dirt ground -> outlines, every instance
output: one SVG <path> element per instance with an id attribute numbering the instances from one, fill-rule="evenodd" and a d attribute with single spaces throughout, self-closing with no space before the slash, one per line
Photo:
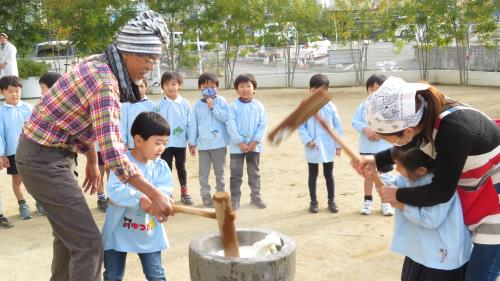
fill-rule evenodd
<path id="1" fill-rule="evenodd" d="M 402 257 L 390 252 L 393 218 L 381 216 L 379 198 L 375 199 L 376 212 L 369 216 L 363 216 L 359 214 L 363 197 L 362 179 L 352 169 L 346 154 L 336 159 L 334 171 L 335 183 L 335 197 L 340 210 L 338 214 L 331 214 L 327 209 L 326 188 L 321 172 L 318 181 L 318 195 L 320 203 L 320 211 L 317 215 L 308 213 L 309 198 L 307 184 L 307 165 L 298 135 L 294 133 L 280 147 L 271 147 L 268 143 L 261 157 L 261 174 L 263 198 L 268 205 L 268 209 L 260 210 L 249 206 L 249 189 L 245 183 L 242 187 L 242 207 L 237 213 L 236 227 L 246 227 L 270 229 L 289 235 L 296 244 L 296 281 L 347 280 L 381 280 L 388 281 L 399 280 Z M 11 179 L 4 170 L 0 172 L 0 190 L 5 212 L 15 227 L 8 230 L 0 229 L 0 279 L 5 281 L 34 280 L 49 280 L 52 255 L 52 239 L 51 228 L 46 218 L 34 214 L 32 220 L 21 220 L 18 215 L 16 200 L 11 190 Z M 165 222 L 171 247 L 163 253 L 163 261 L 169 280 L 189 280 L 188 250 L 190 241 L 205 233 L 217 231 L 217 223 L 209 219 L 179 214 Z M 292 111 L 308 91 L 302 89 L 258 89 L 256 98 L 263 103 L 268 113 L 269 130 Z M 500 118 L 500 89 L 484 87 L 439 86 L 447 95 L 471 105 L 496 118 Z M 359 135 L 351 128 L 351 118 L 357 106 L 367 96 L 364 87 L 330 88 L 334 102 L 339 110 L 346 140 L 356 147 Z M 188 184 L 196 206 L 201 207 L 198 179 L 198 158 L 187 157 Z M 129 255 L 125 276 L 125 280 L 144 280 L 140 263 L 137 255 Z M 104 214 L 96 210 L 96 197 L 86 196 L 98 227 L 103 226 Z M 198 92 L 184 92 L 184 96 L 192 103 L 198 98 Z M 236 97 L 235 91 L 221 91 L 229 102 Z M 35 211 L 34 201 L 26 191 L 26 198 L 32 210 Z M 226 169 L 226 189 L 229 190 L 229 158 Z M 80 157 L 79 175 L 83 175 L 84 157 Z M 180 191 L 176 180 L 174 195 L 178 197 Z M 154 101 L 161 96 L 153 96 Z"/>

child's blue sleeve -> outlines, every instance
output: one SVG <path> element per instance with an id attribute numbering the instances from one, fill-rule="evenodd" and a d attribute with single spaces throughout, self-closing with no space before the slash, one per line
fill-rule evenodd
<path id="1" fill-rule="evenodd" d="M 122 140 L 127 146 L 128 148 L 128 133 L 129 135 L 128 128 L 128 103 L 123 103 L 121 104 L 120 113 L 120 131 L 122 139 Z"/>
<path id="2" fill-rule="evenodd" d="M 196 140 L 197 138 L 197 133 L 198 127 L 197 122 L 196 111 L 197 105 L 198 103 L 196 102 L 193 106 L 192 110 L 191 110 L 188 128 L 188 144 L 196 146 L 197 144 Z"/>
<path id="3" fill-rule="evenodd" d="M 171 196 L 173 192 L 173 182 L 171 170 L 169 168 L 167 164 L 164 160 L 156 160 L 158 161 L 158 165 L 156 168 L 158 172 L 152 184 L 157 188 L 164 194 L 167 196 Z"/>
<path id="4" fill-rule="evenodd" d="M 215 118 L 219 121 L 225 124 L 228 118 L 228 107 L 226 102 L 223 98 L 219 97 L 217 97 L 214 101 L 214 105 L 212 109 L 212 112 Z"/>
<path id="5" fill-rule="evenodd" d="M 130 185 L 122 183 L 116 176 L 114 173 L 110 173 L 110 175 L 106 187 L 107 192 L 109 197 L 113 204 L 124 207 L 140 208 L 140 199 L 143 194 L 139 191 Z"/>
<path id="6" fill-rule="evenodd" d="M 230 104 L 232 105 L 229 105 L 228 113 L 227 128 L 228 133 L 232 142 L 236 144 L 239 144 L 243 142 L 243 139 L 239 133 L 238 130 L 236 122 L 236 110 L 234 104 Z"/>
<path id="7" fill-rule="evenodd" d="M 253 136 L 253 141 L 257 141 L 259 143 L 263 143 L 263 139 L 266 131 L 267 125 L 267 115 L 264 108 L 262 104 L 259 104 L 259 119 L 254 137 Z"/>
<path id="8" fill-rule="evenodd" d="M 313 140 L 313 139 L 307 128 L 307 119 L 306 122 L 305 122 L 300 125 L 299 126 L 297 130 L 300 138 L 303 144 L 305 145 L 311 141 Z"/>
<path id="9" fill-rule="evenodd" d="M 354 129 L 355 130 L 361 134 L 363 133 L 363 129 L 368 126 L 367 125 L 363 117 L 364 115 L 364 103 L 357 108 L 357 109 L 353 117 L 352 122 L 352 126 Z"/>
<path id="10" fill-rule="evenodd" d="M 189 140 L 190 132 L 190 126 L 191 108 L 189 102 L 186 101 L 185 105 L 186 105 L 187 112 L 186 121 L 186 130 L 185 135 L 186 133 L 186 140 Z"/>
<path id="11" fill-rule="evenodd" d="M 335 106 L 332 106 L 333 112 L 332 125 L 333 127 L 340 136 L 343 136 L 343 130 L 339 116 Z M 340 144 L 336 142 L 336 148 L 341 148 Z"/>
<path id="12" fill-rule="evenodd" d="M 4 118 L 0 119 L 0 156 L 5 156 L 6 144 L 6 135 L 4 123 Z M 0 115 L 2 111 L 2 110 L 0 106 Z"/>
<path id="13" fill-rule="evenodd" d="M 453 200 L 454 196 L 450 201 L 433 206 L 427 207 L 420 207 L 408 205 L 406 204 L 403 210 L 403 215 L 409 220 L 415 224 L 428 229 L 435 229 L 439 227 L 447 217 L 451 207 Z"/>

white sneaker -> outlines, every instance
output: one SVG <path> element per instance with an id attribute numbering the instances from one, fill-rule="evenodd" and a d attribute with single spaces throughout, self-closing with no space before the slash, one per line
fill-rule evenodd
<path id="1" fill-rule="evenodd" d="M 389 204 L 391 203 L 383 203 L 381 204 L 382 214 L 385 216 L 393 216 L 394 214 L 394 208 Z"/>
<path id="2" fill-rule="evenodd" d="M 366 200 L 363 202 L 363 206 L 361 210 L 360 211 L 361 214 L 366 215 L 370 215 L 372 213 L 373 207 L 373 201 L 369 200 Z"/>

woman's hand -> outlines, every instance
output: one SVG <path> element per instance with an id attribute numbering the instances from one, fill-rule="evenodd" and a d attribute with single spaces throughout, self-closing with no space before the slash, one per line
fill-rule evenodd
<path id="1" fill-rule="evenodd" d="M 378 191 L 380 195 L 381 199 L 381 201 L 385 203 L 396 204 L 401 203 L 396 199 L 397 188 L 392 186 L 384 186 L 380 188 L 379 187 Z"/>
<path id="2" fill-rule="evenodd" d="M 351 163 L 352 167 L 362 176 L 366 178 L 370 178 L 372 174 L 376 172 L 376 166 L 375 157 L 372 155 L 367 155 L 365 156 L 361 156 L 359 161 L 352 160 Z"/>

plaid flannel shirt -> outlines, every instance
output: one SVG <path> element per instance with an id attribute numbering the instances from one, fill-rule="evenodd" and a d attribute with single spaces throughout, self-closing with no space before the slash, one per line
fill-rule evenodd
<path id="1" fill-rule="evenodd" d="M 100 147 L 100 152 L 105 165 L 113 171 L 121 181 L 126 182 L 129 177 L 141 174 L 140 170 L 128 160 L 123 151 L 124 146 L 121 140 L 120 129 L 120 110 L 119 93 L 117 81 L 108 65 L 98 59 L 80 63 L 76 69 L 63 75 L 34 108 L 32 116 L 26 123 L 22 132 L 28 139 L 45 146 L 66 149 L 76 152 L 85 153 L 96 140 Z"/>

